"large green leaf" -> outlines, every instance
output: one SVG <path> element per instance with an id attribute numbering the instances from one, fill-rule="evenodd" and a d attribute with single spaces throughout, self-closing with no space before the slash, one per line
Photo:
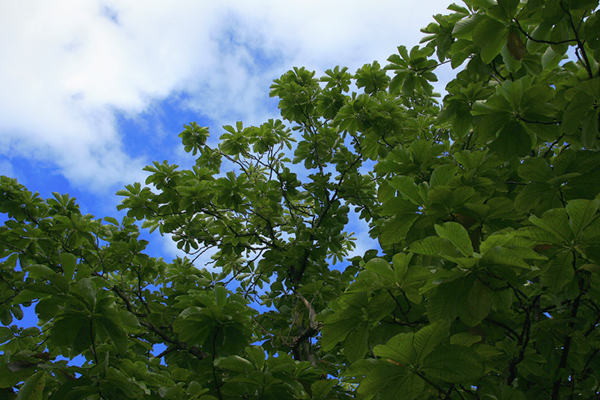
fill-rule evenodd
<path id="1" fill-rule="evenodd" d="M 482 257 L 481 264 L 484 265 L 502 265 L 520 267 L 520 268 L 529 269 L 532 267 L 527 263 L 515 252 L 508 248 L 500 246 L 494 246 L 484 253 Z"/>
<path id="2" fill-rule="evenodd" d="M 486 17 L 482 14 L 478 13 L 479 14 L 474 14 L 457 22 L 454 27 L 452 33 L 455 38 L 462 39 L 472 39 L 472 33 L 476 25 Z"/>
<path id="3" fill-rule="evenodd" d="M 314 399 L 326 399 L 328 394 L 330 393 L 332 388 L 337 384 L 337 381 L 333 379 L 322 379 L 311 384 L 311 388 Z"/>
<path id="4" fill-rule="evenodd" d="M 345 340 L 351 330 L 358 324 L 363 320 L 359 317 L 352 317 L 350 318 L 344 319 L 338 322 L 330 323 L 325 324 L 321 331 L 322 333 L 321 344 L 324 350 L 328 351 L 332 349 L 338 342 Z"/>
<path id="5" fill-rule="evenodd" d="M 546 159 L 538 157 L 526 158 L 523 163 L 519 166 L 518 170 L 519 176 L 526 180 L 538 182 L 546 182 L 551 179 L 555 176 L 551 168 Z"/>
<path id="6" fill-rule="evenodd" d="M 416 363 L 421 363 L 434 349 L 437 346 L 441 343 L 444 338 L 448 336 L 448 326 L 445 322 L 438 321 L 427 326 L 421 329 L 415 334 L 413 344 L 417 356 Z"/>
<path id="7" fill-rule="evenodd" d="M 81 378 L 69 380 L 58 388 L 49 399 L 54 400 L 75 400 L 84 399 L 90 395 L 97 394 L 98 389 L 90 378 L 83 376 Z"/>
<path id="8" fill-rule="evenodd" d="M 405 238 L 408 231 L 413 224 L 418 219 L 418 215 L 404 215 L 396 215 L 386 221 L 381 228 L 381 232 L 379 239 L 381 245 L 386 246 L 402 242 Z"/>
<path id="9" fill-rule="evenodd" d="M 251 362 L 241 357 L 235 355 L 224 358 L 217 359 L 214 364 L 220 368 L 222 368 L 231 371 L 241 373 L 248 373 L 255 369 Z"/>
<path id="10" fill-rule="evenodd" d="M 410 200 L 413 204 L 418 205 L 423 205 L 423 200 L 419 193 L 418 187 L 415 183 L 413 178 L 408 176 L 397 176 L 390 180 L 389 183 L 390 187 L 396 189 L 403 198 Z"/>
<path id="11" fill-rule="evenodd" d="M 77 284 L 81 291 L 85 299 L 88 303 L 90 307 L 90 310 L 94 310 L 96 303 L 96 286 L 94 282 L 91 278 L 86 278 L 78 281 Z"/>
<path id="12" fill-rule="evenodd" d="M 504 12 L 506 16 L 507 21 L 510 21 L 512 19 L 516 12 L 519 4 L 519 0 L 498 0 L 498 4 L 500 7 Z"/>
<path id="13" fill-rule="evenodd" d="M 548 289 L 551 293 L 555 293 L 561 289 L 574 278 L 575 271 L 573 265 L 573 254 L 568 251 L 563 251 L 557 255 L 550 261 L 542 272 L 542 282 Z"/>
<path id="14" fill-rule="evenodd" d="M 19 369 L 13 368 L 17 370 L 13 371 L 9 368 L 9 363 L 3 363 L 0 367 L 0 389 L 11 388 L 15 386 L 19 383 L 24 381 L 36 372 L 36 365 L 31 365 L 26 368 Z M 27 364 L 22 365 L 26 366 Z"/>
<path id="15" fill-rule="evenodd" d="M 81 349 L 86 348 L 91 344 L 90 338 L 91 336 L 91 324 L 89 319 L 79 314 L 68 313 L 63 315 L 55 321 L 50 332 L 50 339 L 56 346 L 70 346 L 74 344 Z M 79 338 L 84 338 L 83 342 L 75 342 Z"/>
<path id="16" fill-rule="evenodd" d="M 416 363 L 418 356 L 414 346 L 415 335 L 412 333 L 403 333 L 393 337 L 384 345 L 379 345 L 374 348 L 373 351 L 376 356 L 391 360 L 397 363 L 405 365 L 411 365 Z"/>
<path id="17" fill-rule="evenodd" d="M 457 317 L 458 313 L 457 309 L 458 299 L 456 295 L 460 286 L 460 282 L 454 281 L 453 282 L 443 283 L 441 284 L 431 292 L 427 306 L 427 314 L 430 321 L 433 322 L 441 320 L 451 322 Z"/>
<path id="18" fill-rule="evenodd" d="M 491 22 L 483 21 L 474 30 L 474 42 L 481 44 L 481 58 L 484 63 L 491 63 L 494 58 L 498 56 L 506 42 L 509 32 L 505 27 L 495 21 Z M 495 34 L 490 38 L 489 32 L 495 29 Z"/>
<path id="19" fill-rule="evenodd" d="M 466 383 L 475 385 L 476 380 L 482 376 L 484 372 L 484 367 L 474 350 L 469 347 L 454 345 L 439 347 L 426 358 L 420 370 L 430 377 L 452 383 Z"/>
<path id="20" fill-rule="evenodd" d="M 379 398 L 392 400 L 394 399 L 403 398 L 409 400 L 416 398 L 422 393 L 425 388 L 425 381 L 415 373 L 409 372 L 402 376 L 399 376 L 381 390 Z"/>
<path id="21" fill-rule="evenodd" d="M 215 299 L 215 303 L 219 308 L 223 308 L 225 305 L 227 301 L 227 290 L 226 288 L 221 286 L 217 286 L 214 291 Z"/>
<path id="22" fill-rule="evenodd" d="M 378 394 L 380 399 L 391 400 L 401 398 L 411 400 L 417 397 L 424 389 L 424 381 L 416 375 L 392 363 L 387 364 L 374 369 L 363 379 L 359 386 L 358 391 L 364 398 L 369 399 Z"/>
<path id="23" fill-rule="evenodd" d="M 442 186 L 447 186 L 450 180 L 455 176 L 459 169 L 459 167 L 455 165 L 451 164 L 445 164 L 436 168 L 433 172 L 430 179 L 430 183 L 431 187 Z"/>
<path id="24" fill-rule="evenodd" d="M 63 269 L 64 274 L 68 279 L 72 279 L 74 273 L 77 266 L 77 259 L 75 255 L 68 253 L 64 252 L 60 254 L 61 265 Z"/>
<path id="25" fill-rule="evenodd" d="M 125 354 L 127 351 L 127 343 L 128 343 L 125 331 L 110 317 L 104 316 L 95 320 L 96 325 L 96 329 L 103 329 L 108 335 L 117 349 L 120 354 Z"/>
<path id="26" fill-rule="evenodd" d="M 449 239 L 442 237 L 429 236 L 410 245 L 409 250 L 412 252 L 419 254 L 441 257 L 445 255 L 452 257 L 461 257 L 462 254 L 458 247 L 452 243 Z"/>
<path id="27" fill-rule="evenodd" d="M 413 254 L 411 253 L 399 253 L 394 255 L 392 259 L 392 264 L 394 272 L 396 282 L 401 283 L 407 272 L 409 267 L 409 264 L 412 258 Z"/>
<path id="28" fill-rule="evenodd" d="M 557 238 L 557 242 L 569 243 L 573 238 L 573 232 L 567 214 L 566 209 L 553 209 L 545 212 L 542 216 L 542 218 L 532 215 L 529 219 L 531 223 L 548 232 L 554 234 Z"/>
<path id="29" fill-rule="evenodd" d="M 600 199 L 589 200 L 579 199 L 569 201 L 566 207 L 566 211 L 569 217 L 569 224 L 575 238 L 579 238 L 582 232 L 594 219 L 600 203 Z"/>
<path id="30" fill-rule="evenodd" d="M 489 147 L 498 154 L 498 156 L 505 160 L 508 160 L 516 156 L 521 157 L 527 155 L 530 151 L 532 147 L 532 141 L 529 134 L 521 122 L 512 120 L 503 126 L 501 130 L 499 131 L 497 139 L 492 142 Z"/>
<path id="31" fill-rule="evenodd" d="M 464 297 L 467 301 L 466 310 L 469 316 L 469 321 L 465 321 L 462 317 L 464 323 L 471 326 L 477 325 L 487 317 L 491 311 L 492 307 L 493 292 L 487 285 L 480 280 L 476 280 L 470 290 L 468 296 Z M 463 314 L 459 310 L 459 317 Z"/>
<path id="32" fill-rule="evenodd" d="M 373 272 L 378 275 L 383 277 L 394 282 L 395 276 L 394 272 L 390 266 L 389 262 L 388 262 L 381 258 L 373 258 L 366 263 L 364 267 L 365 269 Z"/>
<path id="33" fill-rule="evenodd" d="M 43 393 L 46 382 L 45 378 L 47 373 L 44 371 L 40 371 L 29 377 L 26 381 L 24 385 L 20 388 L 17 400 L 41 400 L 43 397 Z"/>
<path id="34" fill-rule="evenodd" d="M 586 115 L 592 110 L 594 102 L 594 98 L 582 90 L 577 90 L 577 95 L 573 97 L 564 113 L 562 124 L 563 128 L 568 135 L 578 135 Z M 596 136 L 599 133 L 595 132 Z"/>
<path id="35" fill-rule="evenodd" d="M 515 200 L 515 208 L 520 211 L 529 211 L 541 206 L 544 211 L 556 204 L 560 204 L 559 192 L 552 186 L 550 184 L 537 182 L 531 182 L 525 186 L 521 192 L 517 196 Z"/>
<path id="36" fill-rule="evenodd" d="M 369 349 L 369 344 L 368 340 L 369 336 L 369 328 L 367 322 L 362 322 L 354 327 L 347 335 L 344 342 L 344 353 L 349 362 L 352 363 L 363 358 L 367 353 Z"/>
<path id="37" fill-rule="evenodd" d="M 457 247 L 460 252 L 466 257 L 473 255 L 473 249 L 471 241 L 468 233 L 464 227 L 458 223 L 454 222 L 447 222 L 441 225 L 435 225 L 435 230 L 439 236 L 448 240 Z"/>
<path id="38" fill-rule="evenodd" d="M 252 362 L 256 369 L 263 369 L 265 362 L 265 349 L 261 346 L 251 346 L 246 348 L 246 351 L 248 360 Z"/>

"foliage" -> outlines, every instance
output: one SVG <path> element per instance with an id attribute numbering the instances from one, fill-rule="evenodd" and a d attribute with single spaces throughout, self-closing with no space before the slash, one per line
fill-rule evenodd
<path id="1" fill-rule="evenodd" d="M 165 162 L 149 165 L 146 186 L 136 183 L 119 192 L 126 215 L 121 221 L 84 216 L 70 196 L 57 194 L 46 201 L 6 176 L 0 179 L 0 210 L 9 217 L 0 230 L 0 350 L 0 387 L 6 397 L 24 399 L 398 399 L 592 399 L 598 397 L 600 361 L 600 156 L 599 149 L 600 81 L 600 15 L 597 0 L 467 0 L 465 8 L 454 4 L 426 28 L 422 46 L 409 50 L 401 45 L 383 69 L 376 61 L 352 74 L 336 66 L 319 79 L 304 68 L 295 68 L 273 82 L 271 95 L 278 97 L 282 119 L 255 127 L 227 126 L 217 147 L 207 145 L 208 130 L 192 122 L 180 135 L 186 150 L 199 158 L 190 171 Z M 147 228 L 169 234 L 190 257 L 169 262 L 144 255 L 147 242 L 139 239 L 138 220 Z M 356 244 L 346 229 L 352 208 L 365 223 L 382 248 L 348 259 Z M 440 105 L 433 94 L 434 71 L 443 63 L 459 70 Z M 39 326 L 22 329 L 10 324 L 34 304 Z M 193 267 L 193 260 L 212 248 L 214 273 Z M 57 356 L 86 358 L 82 366 L 72 366 Z M 151 353 L 159 343 L 167 347 L 161 354 Z"/>

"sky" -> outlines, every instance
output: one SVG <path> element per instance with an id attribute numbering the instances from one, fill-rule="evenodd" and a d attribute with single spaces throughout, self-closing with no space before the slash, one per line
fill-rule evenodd
<path id="1" fill-rule="evenodd" d="M 317 77 L 336 65 L 347 66 L 351 72 L 377 59 L 383 66 L 398 45 L 415 46 L 423 35 L 419 30 L 433 21 L 432 14 L 444 13 L 451 0 L 370 0 L 322 0 L 318 1 L 232 0 L 206 1 L 201 0 L 141 1 L 21 0 L 0 2 L 0 175 L 8 175 L 44 197 L 50 197 L 52 192 L 68 193 L 77 198 L 83 212 L 99 217 L 122 215 L 115 210 L 120 198 L 114 194 L 126 184 L 145 180 L 146 173 L 141 169 L 153 161 L 167 160 L 185 167 L 193 164 L 193 158 L 185 153 L 178 137 L 184 125 L 194 121 L 211 129 L 210 145 L 216 146 L 223 126 L 242 120 L 245 125 L 260 124 L 270 118 L 279 118 L 276 99 L 268 98 L 271 81 L 295 66 L 316 70 Z M 169 260 L 180 254 L 170 239 L 154 234 L 150 238 L 149 254 Z M 365 226 L 352 217 L 348 230 L 356 232 L 359 239 L 356 256 L 377 244 L 368 237 Z M 438 90 L 444 87 L 442 75 Z"/>

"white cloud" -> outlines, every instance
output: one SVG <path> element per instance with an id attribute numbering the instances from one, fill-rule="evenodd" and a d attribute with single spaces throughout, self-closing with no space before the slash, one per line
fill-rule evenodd
<path id="1" fill-rule="evenodd" d="M 13 166 L 6 160 L 0 160 L 0 175 L 4 175 L 9 177 L 13 177 L 15 176 L 15 172 Z"/>

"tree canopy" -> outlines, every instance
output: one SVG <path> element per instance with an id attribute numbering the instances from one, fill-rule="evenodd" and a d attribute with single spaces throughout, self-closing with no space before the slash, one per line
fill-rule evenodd
<path id="1" fill-rule="evenodd" d="M 191 122 L 180 135 L 186 151 L 198 157 L 189 171 L 167 162 L 148 165 L 149 178 L 119 191 L 127 216 L 120 220 L 83 215 L 72 197 L 59 193 L 45 200 L 7 176 L 0 179 L 0 211 L 8 217 L 0 231 L 0 394 L 6 398 L 32 399 L 440 399 L 597 399 L 600 391 L 600 145 L 600 17 L 597 0 L 466 0 L 464 7 L 452 3 L 449 15 L 435 15 L 420 46 L 398 49 L 384 68 L 376 61 L 353 72 L 338 66 L 319 77 L 304 68 L 295 68 L 274 81 L 270 94 L 278 99 L 282 120 L 270 120 L 259 126 L 226 126 L 217 147 L 207 145 L 208 129 Z M 146 228 L 170 235 L 190 257 L 169 262 L 143 254 L 147 243 L 139 238 L 138 220 Z M 365 221 L 381 247 L 349 259 L 356 242 L 346 228 L 352 211 Z M 446 86 L 447 96 L 437 100 L 432 85 L 438 66 L 448 64 L 458 72 Z M 39 325 L 22 329 L 10 323 L 33 304 Z M 210 248 L 214 250 L 212 272 L 192 262 Z M 73 366 L 63 358 L 84 357 L 83 365 Z"/>

